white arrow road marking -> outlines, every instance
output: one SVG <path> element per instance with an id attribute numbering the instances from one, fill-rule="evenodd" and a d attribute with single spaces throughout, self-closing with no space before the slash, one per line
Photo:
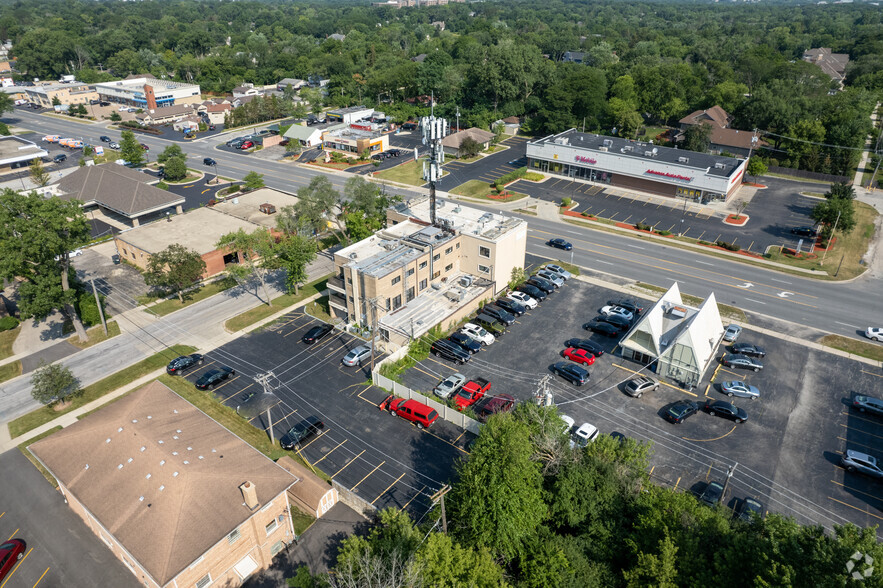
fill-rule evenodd
<path id="1" fill-rule="evenodd" d="M 795 293 L 784 291 L 776 294 L 781 298 L 788 298 L 794 294 Z"/>
<path id="2" fill-rule="evenodd" d="M 749 282 L 745 282 L 747 283 L 737 285 L 737 287 L 743 288 L 747 289 L 753 287 L 753 284 Z"/>

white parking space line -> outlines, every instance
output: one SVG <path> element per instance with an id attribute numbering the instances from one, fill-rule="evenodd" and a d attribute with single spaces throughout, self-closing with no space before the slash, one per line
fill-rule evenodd
<path id="1" fill-rule="evenodd" d="M 857 329 L 861 329 L 864 327 L 861 327 L 845 323 L 839 322 L 840 321 L 835 321 L 835 323 L 841 325 Z"/>

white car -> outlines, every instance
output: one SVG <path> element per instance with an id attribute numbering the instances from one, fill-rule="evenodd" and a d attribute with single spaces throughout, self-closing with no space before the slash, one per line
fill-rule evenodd
<path id="1" fill-rule="evenodd" d="M 546 265 L 544 269 L 552 272 L 560 276 L 562 279 L 567 280 L 572 277 L 572 273 L 555 264 L 550 264 Z"/>
<path id="2" fill-rule="evenodd" d="M 870 339 L 878 341 L 883 343 L 883 327 L 868 327 L 864 335 Z"/>
<path id="3" fill-rule="evenodd" d="M 571 447 L 575 447 L 578 446 L 584 448 L 598 437 L 599 431 L 595 426 L 588 423 L 584 423 L 572 434 Z"/>
<path id="4" fill-rule="evenodd" d="M 563 421 L 564 425 L 563 429 L 562 429 L 564 433 L 569 435 L 575 424 L 575 422 L 573 418 L 567 415 L 559 414 L 559 418 Z"/>
<path id="5" fill-rule="evenodd" d="M 437 385 L 433 391 L 435 395 L 443 399 L 447 399 L 453 396 L 463 385 L 466 381 L 466 377 L 462 374 L 456 373 L 446 378 Z"/>
<path id="6" fill-rule="evenodd" d="M 537 307 L 538 303 L 534 298 L 523 292 L 519 291 L 513 291 L 507 294 L 507 298 L 511 299 L 524 305 L 529 309 L 533 309 Z"/>
<path id="7" fill-rule="evenodd" d="M 115 142 L 111 142 L 107 145 L 110 149 L 119 150 L 120 148 L 119 144 Z"/>
<path id="8" fill-rule="evenodd" d="M 495 341 L 495 337 L 483 328 L 480 326 L 473 323 L 467 323 L 460 328 L 460 332 L 485 345 L 490 345 Z"/>
<path id="9" fill-rule="evenodd" d="M 622 307 L 616 306 L 605 306 L 600 309 L 601 314 L 607 316 L 614 315 L 618 315 L 629 321 L 633 321 L 634 317 L 633 313 L 626 309 Z"/>
<path id="10" fill-rule="evenodd" d="M 69 258 L 81 256 L 83 253 L 82 249 L 78 248 L 68 253 Z M 55 256 L 54 260 L 56 261 L 60 261 L 61 260 L 61 256 L 59 256 L 61 255 Z"/>
<path id="11" fill-rule="evenodd" d="M 546 269 L 543 269 L 537 272 L 538 276 L 547 280 L 553 283 L 556 288 L 560 288 L 564 283 L 565 279 L 556 273 Z"/>

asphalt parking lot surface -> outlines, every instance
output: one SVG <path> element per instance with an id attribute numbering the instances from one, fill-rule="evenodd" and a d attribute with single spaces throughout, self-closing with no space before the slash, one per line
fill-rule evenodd
<path id="1" fill-rule="evenodd" d="M 499 143 L 508 148 L 468 163 L 457 160 L 448 161 L 443 168 L 449 173 L 437 183 L 437 190 L 449 191 L 470 180 L 478 180 L 490 183 L 502 176 L 526 165 L 525 156 L 527 137 L 508 137 Z"/>
<path id="2" fill-rule="evenodd" d="M 63 495 L 52 487 L 17 448 L 0 454 L 0 494 L 3 498 L 0 510 L 0 540 L 21 539 L 27 543 L 23 558 L 0 583 L 4 588 L 76 586 L 96 586 L 135 587 L 139 585 L 135 578 L 98 537 L 91 532 L 77 515 L 65 504 Z"/>
<path id="3" fill-rule="evenodd" d="M 214 199 L 218 191 L 228 187 L 226 183 L 220 186 L 211 185 L 207 182 L 215 180 L 214 167 L 204 166 L 199 162 L 205 171 L 205 175 L 201 178 L 192 182 L 173 184 L 168 184 L 169 191 L 185 198 L 185 202 L 183 206 L 185 211 L 200 207 L 206 205 L 210 200 Z"/>
<path id="4" fill-rule="evenodd" d="M 303 333 L 321 322 L 297 309 L 261 330 L 237 339 L 208 354 L 206 363 L 184 377 L 194 382 L 202 373 L 219 365 L 228 365 L 237 373 L 212 391 L 214 395 L 259 428 L 267 428 L 267 408 L 271 413 L 276 439 L 306 417 L 316 416 L 326 424 L 322 433 L 306 443 L 299 451 L 302 457 L 336 481 L 379 509 L 390 507 L 406 509 L 416 518 L 422 517 L 431 507 L 430 496 L 452 478 L 455 462 L 466 453 L 465 448 L 473 437 L 441 419 L 423 432 L 410 423 L 380 411 L 378 406 L 388 393 L 370 385 L 370 365 L 348 368 L 340 362 L 348 350 L 365 342 L 336 330 L 310 347 L 300 341 Z M 267 395 L 253 377 L 269 371 L 275 375 L 269 380 L 274 392 Z"/>
<path id="5" fill-rule="evenodd" d="M 581 329 L 583 323 L 594 317 L 602 305 L 621 294 L 572 279 L 535 309 L 518 318 L 505 334 L 462 366 L 431 356 L 403 374 L 404 384 L 429 393 L 440 380 L 458 371 L 470 379 L 482 377 L 492 382 L 491 394 L 508 393 L 521 402 L 533 401 L 535 393 L 547 386 L 560 413 L 570 415 L 578 425 L 587 421 L 607 434 L 617 434 L 653 443 L 651 476 L 656 483 L 699 493 L 710 480 L 725 482 L 731 470 L 725 503 L 733 509 L 747 496 L 755 497 L 770 511 L 793 515 L 800 521 L 834 525 L 848 521 L 867 527 L 883 522 L 883 496 L 879 482 L 839 468 L 839 455 L 847 448 L 867 452 L 883 460 L 878 441 L 883 438 L 883 420 L 847 408 L 852 394 L 871 394 L 883 388 L 883 374 L 862 363 L 745 329 L 739 340 L 761 345 L 767 352 L 761 372 L 724 368 L 718 360 L 728 349 L 721 347 L 699 386 L 691 391 L 680 387 L 677 382 L 661 382 L 659 389 L 634 399 L 625 393 L 623 385 L 639 371 L 648 372 L 643 366 L 616 354 L 617 341 Z M 591 381 L 579 388 L 549 372 L 550 365 L 562 359 L 565 341 L 573 337 L 593 339 L 606 350 L 589 369 Z M 726 400 L 748 411 L 748 420 L 741 424 L 700 411 L 678 426 L 663 420 L 663 413 L 673 402 L 686 399 L 704 405 L 706 400 Z M 720 390 L 720 383 L 731 380 L 744 381 L 761 389 L 760 399 L 727 398 Z M 644 300 L 645 313 L 653 302 Z"/>
<path id="6" fill-rule="evenodd" d="M 146 284 L 142 274 L 132 266 L 125 264 L 114 264 L 111 257 L 103 252 L 112 254 L 116 251 L 111 247 L 85 248 L 82 255 L 72 258 L 72 264 L 76 270 L 78 279 L 87 284 L 90 279 L 94 280 L 99 291 L 106 296 L 105 301 L 112 315 L 120 314 L 138 305 L 136 297 L 147 294 L 150 288 Z"/>

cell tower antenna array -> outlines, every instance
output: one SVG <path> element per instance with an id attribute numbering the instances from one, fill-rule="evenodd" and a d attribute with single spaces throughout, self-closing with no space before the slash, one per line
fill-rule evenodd
<path id="1" fill-rule="evenodd" d="M 432 226 L 438 226 L 436 216 L 436 181 L 442 176 L 442 165 L 444 161 L 444 152 L 440 141 L 449 133 L 449 122 L 443 118 L 437 118 L 433 115 L 421 118 L 421 123 L 423 135 L 423 144 L 428 146 L 430 151 L 429 160 L 423 163 L 423 179 L 430 183 L 430 221 Z"/>

